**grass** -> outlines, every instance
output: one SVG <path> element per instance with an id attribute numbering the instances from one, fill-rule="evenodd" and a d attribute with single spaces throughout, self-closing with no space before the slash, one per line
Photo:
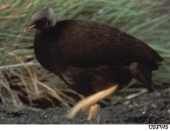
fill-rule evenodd
<path id="1" fill-rule="evenodd" d="M 19 105 L 23 107 L 23 101 L 20 101 L 20 97 L 14 94 L 14 86 L 24 89 L 24 91 L 27 95 L 21 97 L 26 97 L 29 102 L 24 102 L 31 106 L 35 96 L 43 97 L 44 93 L 54 97 L 60 101 L 61 105 L 68 106 L 75 103 L 75 100 L 62 92 L 71 92 L 75 95 L 75 92 L 68 90 L 65 84 L 61 80 L 42 68 L 38 63 L 35 58 L 32 46 L 35 33 L 34 31 L 23 33 L 23 29 L 28 23 L 33 13 L 42 8 L 52 7 L 55 13 L 57 21 L 67 19 L 89 19 L 106 23 L 122 30 L 140 39 L 145 42 L 160 54 L 165 60 L 165 61 L 160 68 L 159 71 L 154 71 L 153 76 L 153 83 L 161 85 L 164 83 L 169 83 L 170 73 L 170 40 L 169 36 L 170 32 L 169 28 L 170 14 L 165 13 L 169 7 L 163 5 L 167 0 L 158 1 L 152 0 L 53 0 L 49 1 L 41 0 L 29 0 L 25 1 L 19 0 L 1 0 L 0 13 L 0 54 L 1 58 L 0 65 L 0 75 L 1 73 L 0 82 L 1 88 L 5 87 L 15 106 Z M 45 98 L 49 101 L 55 102 L 47 97 Z"/>

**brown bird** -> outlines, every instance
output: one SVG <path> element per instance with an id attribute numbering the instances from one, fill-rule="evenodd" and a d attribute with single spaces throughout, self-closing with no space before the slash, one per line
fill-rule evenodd
<path id="1" fill-rule="evenodd" d="M 104 98 L 115 91 L 119 85 L 119 89 L 130 82 L 131 79 L 134 78 L 138 81 L 142 83 L 149 91 L 153 91 L 153 87 L 151 78 L 152 76 L 152 71 L 158 69 L 158 64 L 156 63 L 164 60 L 152 49 L 147 45 L 141 41 L 115 28 L 105 24 L 89 20 L 83 20 L 79 19 L 73 20 L 65 20 L 57 22 L 56 21 L 54 14 L 51 8 L 45 8 L 47 9 L 42 9 L 34 14 L 31 19 L 31 21 L 28 25 L 25 30 L 34 28 L 38 30 L 37 31 L 34 41 L 34 48 L 36 57 L 42 66 L 46 69 L 60 77 L 68 86 L 79 93 L 89 97 L 81 101 L 74 107 L 72 109 L 68 115 L 68 118 L 74 118 L 76 114 L 85 108 L 94 104 L 98 102 L 99 100 Z M 90 120 L 92 118 L 87 118 Z M 112 86 L 116 84 L 118 85 Z"/>

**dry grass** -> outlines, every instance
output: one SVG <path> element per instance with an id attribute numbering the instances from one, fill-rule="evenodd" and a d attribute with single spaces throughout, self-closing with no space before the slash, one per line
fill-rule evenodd
<path id="1" fill-rule="evenodd" d="M 77 96 L 81 98 L 83 98 L 83 96 L 71 90 L 58 89 L 56 88 L 54 89 L 50 87 L 46 84 L 37 79 L 36 73 L 33 74 L 30 68 L 21 60 L 18 57 L 11 53 L 6 52 L 11 58 L 15 59 L 21 63 L 16 65 L 11 65 L 0 67 L 2 69 L 8 69 L 8 71 L 4 73 L 1 72 L 1 82 L 0 80 L 1 89 L 4 87 L 9 94 L 9 96 L 8 97 L 4 96 L 4 97 L 1 96 L 3 100 L 3 103 L 9 104 L 13 103 L 14 106 L 24 106 L 37 107 L 37 105 L 33 105 L 36 103 L 33 101 L 37 100 L 41 101 L 42 98 L 46 99 L 49 103 L 53 104 L 50 106 L 57 106 L 70 107 L 70 105 L 74 105 L 77 101 L 73 98 L 67 95 L 67 93 L 69 93 Z M 32 65 L 37 64 L 35 65 L 39 66 L 41 65 L 32 62 Z M 5 91 L 1 90 L 1 92 L 5 94 Z M 58 100 L 57 101 L 56 103 L 53 99 L 54 99 Z M 34 67 L 34 71 L 38 68 Z M 22 66 L 19 69 L 18 66 Z M 26 102 L 24 104 L 24 101 L 28 101 Z M 29 62 L 29 66 L 31 65 Z"/>

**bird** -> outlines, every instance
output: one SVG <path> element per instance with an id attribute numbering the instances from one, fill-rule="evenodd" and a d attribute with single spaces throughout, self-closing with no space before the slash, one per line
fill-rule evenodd
<path id="1" fill-rule="evenodd" d="M 32 29 L 36 29 L 37 31 L 34 40 L 34 49 L 35 55 L 40 64 L 46 69 L 62 79 L 68 86 L 70 88 L 85 96 L 86 98 L 77 103 L 70 111 L 67 116 L 72 119 L 82 110 L 87 107 L 95 105 L 99 100 L 103 99 L 112 93 L 122 88 L 130 82 L 134 78 L 141 83 L 150 91 L 153 91 L 154 89 L 152 82 L 152 70 L 158 70 L 159 66 L 159 63 L 163 61 L 163 59 L 159 54 L 146 44 L 140 40 L 110 25 L 95 21 L 84 19 L 79 19 L 56 21 L 54 13 L 51 7 L 47 7 L 49 8 L 42 9 L 36 12 L 32 15 L 31 20 L 24 30 L 25 31 Z M 88 117 L 88 120 L 94 119 Z"/>

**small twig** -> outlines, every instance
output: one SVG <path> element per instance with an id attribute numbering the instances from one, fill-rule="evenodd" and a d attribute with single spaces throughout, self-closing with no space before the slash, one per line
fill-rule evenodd
<path id="1" fill-rule="evenodd" d="M 25 17 L 27 15 L 25 14 L 21 15 L 16 15 L 4 16 L 0 16 L 0 19 L 9 19 L 12 18 L 10 19 L 14 18 Z"/>
<path id="2" fill-rule="evenodd" d="M 37 82 L 36 81 L 38 81 L 37 78 L 36 74 L 34 74 L 34 79 L 37 80 L 35 81 L 33 81 L 33 83 L 35 90 L 36 94 L 39 95 L 39 90 L 38 89 Z"/>
<path id="3" fill-rule="evenodd" d="M 15 64 L 4 66 L 0 66 L 0 69 L 13 68 L 17 67 L 24 66 L 21 62 L 20 64 Z M 28 62 L 26 63 L 24 64 L 26 65 L 41 65 L 38 63 Z"/>
<path id="4" fill-rule="evenodd" d="M 126 99 L 132 99 L 141 95 L 149 91 L 147 90 L 143 90 L 137 93 L 133 94 L 127 96 Z"/>

